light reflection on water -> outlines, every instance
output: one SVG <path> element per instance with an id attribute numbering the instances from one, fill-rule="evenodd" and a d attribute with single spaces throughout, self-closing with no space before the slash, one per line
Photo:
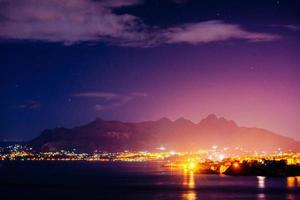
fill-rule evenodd
<path id="1" fill-rule="evenodd" d="M 264 193 L 260 193 L 257 195 L 257 199 L 260 200 L 266 199 L 265 198 L 265 194 Z"/>
<path id="2" fill-rule="evenodd" d="M 287 177 L 287 188 L 293 188 L 300 187 L 300 176 L 295 176 L 297 177 Z"/>
<path id="3" fill-rule="evenodd" d="M 182 200 L 196 200 L 197 198 L 196 192 L 194 191 L 190 191 L 183 193 L 182 198 Z"/>
<path id="4" fill-rule="evenodd" d="M 265 188 L 265 177 L 263 176 L 257 176 L 258 182 L 258 188 L 263 189 Z"/>
<path id="5" fill-rule="evenodd" d="M 182 200 L 196 200 L 197 198 L 197 194 L 195 190 L 195 176 L 193 171 L 184 170 L 183 175 L 183 186 L 188 188 L 189 190 L 186 192 L 182 194 Z"/>
<path id="6" fill-rule="evenodd" d="M 260 200 L 266 199 L 266 195 L 263 191 L 264 188 L 265 190 L 266 186 L 266 182 L 265 184 L 266 178 L 267 177 L 257 176 L 257 187 L 262 190 L 257 196 L 257 199 Z M 300 176 L 295 176 L 297 177 L 287 177 L 286 180 L 286 185 L 287 189 L 295 189 L 293 190 L 300 188 Z M 294 200 L 296 199 L 294 194 L 290 193 L 289 192 L 286 196 L 285 200 Z"/>
<path id="7" fill-rule="evenodd" d="M 295 185 L 295 177 L 287 177 L 287 186 L 288 188 L 292 188 L 295 187 L 296 183 Z"/>
<path id="8" fill-rule="evenodd" d="M 40 200 L 40 196 L 50 196 L 54 194 L 58 196 L 69 196 L 72 200 L 93 199 L 99 196 L 106 200 L 111 200 L 120 199 L 120 195 L 115 191 L 121 188 L 122 194 L 122 199 L 127 200 L 141 199 L 146 200 L 153 200 L 151 199 L 163 200 L 167 199 L 174 200 L 194 200 L 198 199 L 231 200 L 243 199 L 248 200 L 280 199 L 287 200 L 300 200 L 300 177 L 266 177 L 240 176 L 231 176 L 211 174 L 201 174 L 187 170 L 162 168 L 160 163 L 154 163 L 153 165 L 141 163 L 111 163 L 107 164 L 97 163 L 71 163 L 67 162 L 59 163 L 52 162 L 45 165 L 41 163 L 30 162 L 20 166 L 5 168 L 0 170 L 0 183 L 6 182 L 25 183 L 23 180 L 30 182 L 33 187 L 29 186 L 24 188 L 12 186 L 0 187 L 0 195 L 13 197 L 5 199 L 23 199 Z M 77 188 L 70 190 L 61 189 L 61 187 L 54 187 L 48 190 L 36 190 L 35 184 L 42 184 L 44 188 L 58 183 L 64 184 L 70 188 Z M 85 189 L 88 182 L 91 189 Z M 52 170 L 54 173 L 44 173 Z M 57 173 L 57 177 L 52 175 Z M 61 199 L 59 198 L 50 198 L 53 199 Z"/>
<path id="9" fill-rule="evenodd" d="M 182 184 L 184 188 L 189 189 L 183 193 L 182 194 L 182 200 L 194 200 L 198 199 L 197 192 L 197 185 L 195 179 L 195 173 L 192 171 L 184 170 L 183 173 L 183 180 Z M 266 187 L 270 187 L 269 186 L 265 184 L 268 178 L 263 176 L 258 176 L 256 177 L 257 181 L 257 185 L 256 187 L 261 191 L 257 194 L 256 199 L 258 200 L 262 200 L 266 199 L 270 197 L 270 194 L 266 194 L 264 190 L 265 190 Z M 296 177 L 287 177 L 286 180 L 286 187 L 291 189 L 292 188 L 300 188 L 300 176 Z M 289 200 L 294 200 L 296 199 L 294 194 L 292 193 L 288 193 L 285 197 L 283 196 L 284 199 Z M 198 184 L 200 183 L 200 185 L 201 185 L 200 181 Z M 222 178 L 222 176 L 219 177 Z"/>
<path id="10" fill-rule="evenodd" d="M 300 176 L 295 176 L 297 177 L 287 177 L 286 181 L 286 185 L 288 189 L 295 189 L 300 187 Z M 294 195 L 292 194 L 287 194 L 286 196 L 286 200 L 294 200 L 296 199 Z"/>
<path id="11" fill-rule="evenodd" d="M 265 178 L 267 177 L 261 176 L 257 176 L 257 187 L 260 189 L 264 189 L 265 187 Z M 262 200 L 265 199 L 265 194 L 262 192 L 258 194 L 257 197 L 258 200 Z"/>

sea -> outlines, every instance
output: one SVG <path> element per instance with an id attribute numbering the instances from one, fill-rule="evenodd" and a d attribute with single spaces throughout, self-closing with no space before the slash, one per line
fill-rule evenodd
<path id="1" fill-rule="evenodd" d="M 0 162 L 0 200 L 12 200 L 16 199 L 21 200 L 95 200 L 99 199 L 108 200 L 113 199 L 136 200 L 194 200 L 198 199 L 203 200 L 215 199 L 224 200 L 236 200 L 240 199 L 253 200 L 260 200 L 267 199 L 274 200 L 278 199 L 291 200 L 300 200 L 300 177 L 267 177 L 245 176 L 229 176 L 214 174 L 199 174 L 195 172 L 178 169 L 162 167 L 162 163 L 158 162 L 138 162 L 132 163 L 124 162 L 70 161 L 22 161 L 11 162 Z"/>

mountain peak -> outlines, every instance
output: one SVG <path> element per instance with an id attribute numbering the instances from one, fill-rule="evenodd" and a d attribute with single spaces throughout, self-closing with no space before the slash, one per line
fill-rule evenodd
<path id="1" fill-rule="evenodd" d="M 229 127 L 233 128 L 237 127 L 237 125 L 234 121 L 230 120 L 225 119 L 227 118 L 222 117 L 218 117 L 214 114 L 209 114 L 206 118 L 202 119 L 198 124 L 206 127 Z"/>
<path id="2" fill-rule="evenodd" d="M 212 113 L 208 115 L 205 119 L 212 119 L 217 120 L 219 118 L 214 114 Z"/>
<path id="3" fill-rule="evenodd" d="M 183 117 L 181 117 L 177 119 L 173 122 L 187 121 L 189 121 Z"/>
<path id="4" fill-rule="evenodd" d="M 189 120 L 182 117 L 178 118 L 178 119 L 174 121 L 174 123 L 181 124 L 195 124 L 193 122 Z"/>
<path id="5" fill-rule="evenodd" d="M 171 120 L 166 117 L 163 117 L 159 119 L 158 122 L 163 122 L 168 123 L 173 122 Z"/>
<path id="6" fill-rule="evenodd" d="M 218 121 L 218 117 L 214 114 L 209 114 L 206 118 L 202 119 L 198 124 L 201 124 L 205 123 Z"/>

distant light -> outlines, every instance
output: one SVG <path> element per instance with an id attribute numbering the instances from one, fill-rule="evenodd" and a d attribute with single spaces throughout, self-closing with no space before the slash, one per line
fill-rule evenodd
<path id="1" fill-rule="evenodd" d="M 217 145 L 213 145 L 212 148 L 213 149 L 217 149 L 219 147 Z"/>
<path id="2" fill-rule="evenodd" d="M 234 168 L 237 169 L 241 166 L 240 165 L 238 162 L 235 162 L 233 165 Z"/>
<path id="3" fill-rule="evenodd" d="M 187 164 L 187 168 L 190 170 L 194 170 L 196 167 L 196 163 L 194 162 L 190 162 Z"/>
<path id="4" fill-rule="evenodd" d="M 223 160 L 225 156 L 222 154 L 221 154 L 217 157 L 219 157 L 219 160 Z"/>
<path id="5" fill-rule="evenodd" d="M 172 155 L 175 155 L 177 153 L 174 151 L 170 151 L 171 156 Z"/>
<path id="6" fill-rule="evenodd" d="M 163 146 L 159 147 L 156 149 L 163 151 L 167 149 Z"/>

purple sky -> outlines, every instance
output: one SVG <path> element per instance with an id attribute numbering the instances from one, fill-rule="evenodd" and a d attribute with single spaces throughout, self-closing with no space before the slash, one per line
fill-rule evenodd
<path id="1" fill-rule="evenodd" d="M 239 125 L 261 127 L 300 140 L 300 59 L 299 37 L 300 27 L 300 2 L 295 0 L 281 1 L 216 1 L 168 0 L 164 1 L 148 0 L 102 0 L 98 1 L 86 0 L 2 0 L 0 4 L 0 59 L 1 73 L 0 140 L 28 140 L 38 135 L 43 129 L 61 126 L 71 127 L 86 123 L 97 117 L 130 121 L 154 120 L 165 116 L 173 120 L 183 117 L 196 122 L 211 113 L 235 120 Z"/>

